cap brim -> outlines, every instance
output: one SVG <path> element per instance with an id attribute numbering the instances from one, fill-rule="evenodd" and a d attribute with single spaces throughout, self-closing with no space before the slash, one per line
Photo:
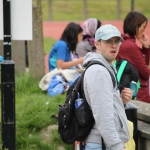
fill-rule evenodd
<path id="1" fill-rule="evenodd" d="M 109 35 L 100 39 L 104 40 L 108 40 L 114 37 L 119 37 L 123 43 L 124 39 L 120 36 L 116 35 L 110 36 L 112 35 Z"/>

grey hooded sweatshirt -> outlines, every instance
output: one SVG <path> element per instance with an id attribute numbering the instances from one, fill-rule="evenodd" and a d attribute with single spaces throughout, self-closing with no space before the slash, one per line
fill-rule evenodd
<path id="1" fill-rule="evenodd" d="M 129 135 L 127 118 L 126 116 L 124 107 L 120 93 L 117 87 L 117 82 L 115 87 L 116 88 L 114 88 L 112 80 L 107 68 L 111 71 L 115 78 L 115 74 L 114 72 L 115 70 L 101 54 L 97 54 L 92 52 L 90 52 L 84 57 L 84 61 L 83 66 L 86 67 L 89 62 L 93 60 L 97 60 L 104 64 L 105 67 L 102 66 L 97 64 L 90 66 L 86 71 L 84 77 L 84 90 L 87 101 L 89 104 L 92 110 L 95 121 L 95 124 L 88 136 L 86 140 L 86 142 L 99 143 L 101 144 L 101 136 L 103 137 L 104 141 L 108 147 L 112 150 L 120 150 L 125 147 L 125 143 L 129 140 Z"/>

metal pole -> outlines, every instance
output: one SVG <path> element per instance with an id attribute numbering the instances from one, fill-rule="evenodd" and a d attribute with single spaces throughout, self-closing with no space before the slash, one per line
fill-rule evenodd
<path id="1" fill-rule="evenodd" d="M 16 133 L 15 122 L 15 79 L 14 63 L 11 59 L 11 27 L 10 8 L 10 0 L 3 0 L 3 19 L 4 37 L 3 43 L 4 49 L 4 61 L 1 65 L 1 100 L 2 114 L 1 112 L 2 118 L 2 149 L 5 150 L 3 149 L 15 150 L 16 148 L 15 140 L 16 138 L 15 131 Z"/>
<path id="2" fill-rule="evenodd" d="M 53 15 L 52 12 L 52 0 L 48 0 L 48 4 L 49 12 L 49 19 L 51 22 L 53 17 L 51 16 Z"/>
<path id="3" fill-rule="evenodd" d="M 121 9 L 120 0 L 118 0 L 117 7 L 118 12 L 117 10 L 118 21 L 119 20 L 120 20 Z"/>
<path id="4" fill-rule="evenodd" d="M 135 3 L 134 2 L 136 1 L 132 0 L 131 1 L 131 11 L 135 11 L 134 10 Z"/>
<path id="5" fill-rule="evenodd" d="M 4 0 L 3 1 L 3 19 L 4 35 L 4 44 L 3 42 L 4 48 L 4 60 L 11 60 L 11 30 L 10 23 L 11 25 L 10 16 L 10 1 Z"/>
<path id="6" fill-rule="evenodd" d="M 84 20 L 88 19 L 87 18 L 87 0 L 83 0 L 83 5 L 84 9 L 83 10 Z"/>

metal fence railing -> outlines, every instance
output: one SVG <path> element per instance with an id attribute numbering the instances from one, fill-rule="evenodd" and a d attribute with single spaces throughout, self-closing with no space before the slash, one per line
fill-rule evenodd
<path id="1" fill-rule="evenodd" d="M 143 13 L 150 18 L 150 11 L 148 6 L 150 5 L 150 0 L 124 0 L 77 0 L 41 0 L 42 3 L 43 19 L 45 21 L 72 20 L 70 19 L 81 20 L 85 20 L 90 17 L 101 18 L 103 18 L 100 20 L 122 20 L 126 15 L 129 11 L 139 11 L 142 13 Z M 35 1 L 37 0 L 32 0 Z"/>

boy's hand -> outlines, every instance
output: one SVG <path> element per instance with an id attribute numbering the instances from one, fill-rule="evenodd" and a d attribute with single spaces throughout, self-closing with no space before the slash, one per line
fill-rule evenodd
<path id="1" fill-rule="evenodd" d="M 133 95 L 133 93 L 131 89 L 129 88 L 124 88 L 121 93 L 122 99 L 124 104 L 125 104 L 131 100 Z"/>

